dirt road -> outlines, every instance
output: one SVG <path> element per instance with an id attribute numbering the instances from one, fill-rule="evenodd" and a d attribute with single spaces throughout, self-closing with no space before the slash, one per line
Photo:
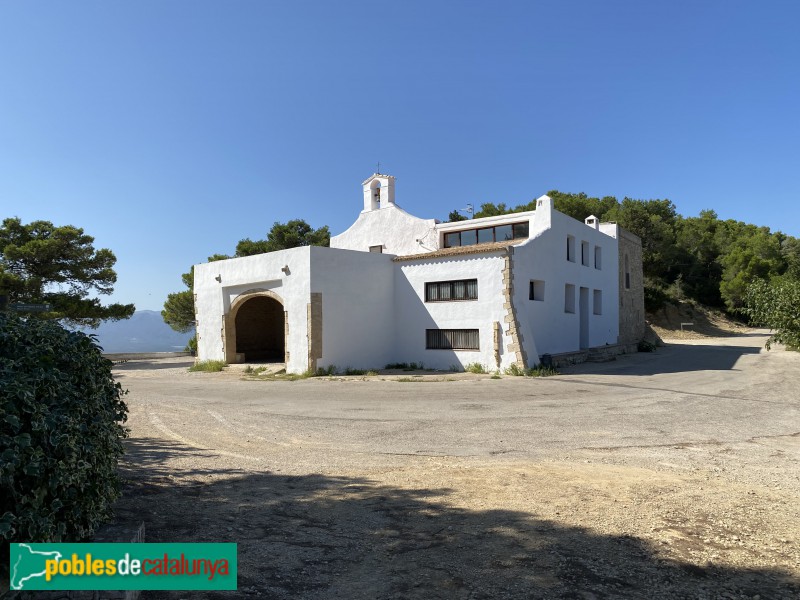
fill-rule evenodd
<path id="1" fill-rule="evenodd" d="M 150 541 L 238 541 L 240 590 L 235 593 L 145 593 L 146 598 L 689 598 L 796 598 L 800 590 L 800 354 L 781 351 L 762 352 L 763 334 L 738 337 L 690 341 L 608 363 L 577 366 L 546 379 L 476 376 L 427 375 L 398 381 L 381 378 L 319 378 L 290 382 L 244 380 L 240 372 L 189 374 L 181 360 L 119 364 L 114 370 L 129 394 L 131 436 L 125 473 L 128 480 L 116 522 L 101 533 L 107 539 L 120 538 L 144 520 Z"/>

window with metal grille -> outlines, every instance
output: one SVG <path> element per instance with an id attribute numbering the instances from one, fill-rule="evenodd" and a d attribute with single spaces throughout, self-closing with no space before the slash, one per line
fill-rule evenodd
<path id="1" fill-rule="evenodd" d="M 425 287 L 425 302 L 439 302 L 469 300 L 476 300 L 478 296 L 477 278 L 468 280 L 459 280 L 439 282 L 426 282 Z"/>
<path id="2" fill-rule="evenodd" d="M 479 329 L 426 329 L 426 349 L 468 350 L 479 350 Z"/>

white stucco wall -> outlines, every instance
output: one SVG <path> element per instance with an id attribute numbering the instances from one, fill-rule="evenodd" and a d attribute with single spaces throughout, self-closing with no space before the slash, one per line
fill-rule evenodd
<path id="1" fill-rule="evenodd" d="M 417 258 L 407 261 L 392 262 L 393 255 L 409 255 L 438 250 L 441 233 L 459 228 L 493 225 L 529 219 L 530 238 L 512 249 L 513 305 L 529 364 L 535 364 L 541 354 L 575 351 L 581 347 L 580 287 L 588 288 L 587 347 L 616 343 L 619 332 L 619 285 L 617 240 L 603 232 L 613 232 L 604 224 L 599 231 L 552 209 L 552 200 L 542 195 L 534 212 L 437 226 L 435 220 L 415 218 L 393 204 L 363 211 L 347 231 L 331 239 L 331 248 L 305 247 L 194 266 L 199 359 L 225 360 L 223 337 L 224 317 L 237 297 L 252 290 L 268 290 L 280 298 L 288 315 L 288 372 L 302 372 L 308 368 L 308 306 L 312 293 L 322 293 L 322 357 L 317 360 L 318 367 L 380 368 L 391 362 L 423 362 L 427 367 L 445 369 L 453 365 L 482 364 L 489 370 L 497 368 L 494 339 L 494 322 L 501 323 L 500 369 L 508 367 L 517 358 L 506 350 L 511 343 L 503 281 L 506 249 L 474 254 Z M 426 329 L 479 329 L 480 350 L 426 350 Z M 478 279 L 478 300 L 425 303 L 425 282 Z M 544 301 L 529 300 L 529 281 L 545 281 Z M 575 313 L 564 312 L 565 284 L 575 285 Z M 566 260 L 567 235 L 575 236 L 575 262 Z M 593 314 L 593 290 L 602 291 L 602 315 Z M 581 241 L 589 243 L 589 266 L 581 265 Z M 601 247 L 602 269 L 595 269 L 594 248 Z M 368 253 L 369 246 L 383 245 L 384 254 Z"/>
<path id="2" fill-rule="evenodd" d="M 392 255 L 337 249 L 312 247 L 311 252 L 311 293 L 322 293 L 323 317 L 323 357 L 317 361 L 318 367 L 336 366 L 340 370 L 348 367 L 364 369 L 384 367 L 390 360 L 394 345 L 394 285 Z"/>
<path id="3" fill-rule="evenodd" d="M 547 202 L 537 209 L 537 218 L 529 240 L 513 248 L 513 273 L 515 306 L 529 362 L 538 362 L 537 354 L 569 352 L 580 349 L 580 287 L 588 288 L 588 347 L 616 344 L 618 335 L 618 303 L 617 244 L 616 239 L 550 208 L 552 203 Z M 530 280 L 544 281 L 545 293 L 543 301 L 529 300 Z M 575 313 L 565 313 L 565 284 L 575 285 Z M 602 291 L 602 315 L 593 314 L 593 290 Z M 566 251 L 568 234 L 575 237 L 575 262 L 568 261 Z M 581 263 L 581 241 L 589 242 L 588 267 Z M 594 246 L 601 247 L 601 270 L 594 267 Z M 535 342 L 535 349 L 528 344 L 531 339 Z"/>
<path id="4" fill-rule="evenodd" d="M 304 247 L 251 256 L 195 265 L 194 276 L 194 291 L 196 295 L 196 308 L 199 360 L 225 360 L 223 345 L 223 319 L 236 297 L 249 290 L 270 290 L 282 299 L 285 311 L 288 311 L 288 333 L 287 348 L 290 352 L 289 372 L 301 372 L 306 370 L 308 349 L 306 332 L 307 306 L 310 296 L 310 247 Z M 280 270 L 286 266 L 290 267 L 288 275 Z"/>
<path id="5" fill-rule="evenodd" d="M 439 249 L 435 229 L 436 221 L 432 219 L 423 219 L 412 216 L 394 204 L 389 204 L 381 208 L 361 212 L 353 225 L 344 232 L 331 238 L 331 248 L 355 250 L 366 252 L 371 246 L 382 245 L 384 253 L 399 255 L 409 255 Z"/>
<path id="6" fill-rule="evenodd" d="M 493 324 L 504 321 L 502 274 L 504 259 L 500 251 L 489 254 L 479 254 L 396 262 L 395 275 L 395 345 L 393 362 L 423 362 L 427 368 L 447 369 L 452 365 L 482 364 L 491 371 L 496 368 L 494 351 Z M 479 329 L 480 351 L 457 350 L 426 350 L 426 332 L 428 328 L 443 329 Z M 469 279 L 478 279 L 478 300 L 425 303 L 425 283 L 430 282 Z M 513 362 L 513 357 L 505 353 L 505 348 L 510 342 L 505 334 L 501 343 L 501 369 Z"/>

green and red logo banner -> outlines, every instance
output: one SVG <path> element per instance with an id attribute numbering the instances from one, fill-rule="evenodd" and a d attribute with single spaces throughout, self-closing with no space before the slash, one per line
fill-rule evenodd
<path id="1" fill-rule="evenodd" d="M 233 543 L 18 543 L 10 546 L 10 590 L 237 590 L 237 545 Z"/>

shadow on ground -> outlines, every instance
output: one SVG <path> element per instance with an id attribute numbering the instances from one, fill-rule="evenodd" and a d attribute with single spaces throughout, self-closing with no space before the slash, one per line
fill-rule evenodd
<path id="1" fill-rule="evenodd" d="M 737 346 L 705 345 L 670 343 L 650 353 L 641 352 L 633 355 L 621 355 L 618 360 L 604 363 L 584 363 L 560 369 L 563 374 L 632 375 L 645 376 L 659 374 L 712 370 L 719 371 L 737 370 L 736 364 L 742 356 L 760 354 L 762 336 L 757 340 L 748 341 L 748 345 Z"/>
<path id="2" fill-rule="evenodd" d="M 665 558 L 649 543 L 636 537 L 599 535 L 585 528 L 564 525 L 537 516 L 535 504 L 526 512 L 495 510 L 468 510 L 453 506 L 450 489 L 398 489 L 360 478 L 317 475 L 289 476 L 268 472 L 243 474 L 235 471 L 178 471 L 173 462 L 198 450 L 158 438 L 130 441 L 124 495 L 117 505 L 117 520 L 104 533 L 113 534 L 115 528 L 130 529 L 145 521 L 148 542 L 238 542 L 240 589 L 236 592 L 193 592 L 192 598 L 411 598 L 427 599 L 532 598 L 704 598 L 730 597 L 793 598 L 800 590 L 800 581 L 790 573 L 776 569 L 739 569 L 677 562 Z M 185 598 L 187 593 L 146 592 L 142 598 Z"/>

